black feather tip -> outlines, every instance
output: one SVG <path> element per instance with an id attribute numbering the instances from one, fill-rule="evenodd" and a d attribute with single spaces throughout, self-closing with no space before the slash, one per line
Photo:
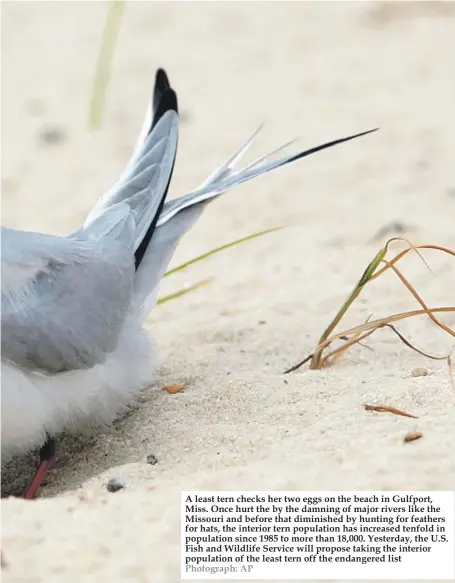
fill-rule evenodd
<path id="1" fill-rule="evenodd" d="M 155 113 L 163 96 L 165 92 L 171 88 L 168 77 L 164 69 L 160 68 L 156 71 L 153 99 L 153 109 Z"/>
<path id="2" fill-rule="evenodd" d="M 290 163 L 307 156 L 330 147 L 340 144 L 344 142 L 349 141 L 362 136 L 375 132 L 379 130 L 379 127 L 371 130 L 366 131 L 353 135 L 343 138 L 331 141 L 315 147 L 309 149 L 297 154 L 288 160 L 286 163 Z"/>
<path id="3" fill-rule="evenodd" d="M 155 93 L 157 92 L 164 93 L 166 90 L 171 88 L 167 74 L 164 69 L 160 68 L 159 68 L 156 73 L 155 82 Z"/>
<path id="4" fill-rule="evenodd" d="M 177 97 L 175 92 L 171 87 L 166 72 L 160 68 L 156 74 L 153 101 L 153 106 L 154 112 L 152 124 L 148 133 L 149 136 L 156 125 L 166 112 L 171 111 L 175 111 L 178 115 L 178 110 Z M 152 237 L 166 198 L 173 172 L 175 160 L 175 156 L 168 182 L 163 192 L 159 206 L 155 215 L 143 239 L 139 245 L 135 253 L 135 265 L 138 270 Z"/>
<path id="5" fill-rule="evenodd" d="M 177 97 L 170 85 L 168 77 L 164 69 L 159 68 L 156 73 L 153 100 L 153 112 L 154 110 L 153 121 L 150 130 L 151 131 L 161 118 L 167 111 L 172 110 L 178 113 L 178 106 Z"/>

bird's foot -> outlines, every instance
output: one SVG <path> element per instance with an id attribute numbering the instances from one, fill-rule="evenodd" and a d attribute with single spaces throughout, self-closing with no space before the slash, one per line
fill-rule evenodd
<path id="1" fill-rule="evenodd" d="M 37 493 L 39 489 L 44 482 L 48 473 L 55 465 L 55 442 L 53 438 L 48 437 L 45 443 L 40 450 L 40 462 L 37 470 L 24 496 L 24 499 L 33 499 L 37 497 Z"/>

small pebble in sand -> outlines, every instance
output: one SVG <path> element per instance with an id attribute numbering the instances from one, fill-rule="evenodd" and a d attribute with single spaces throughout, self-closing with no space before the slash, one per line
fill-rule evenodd
<path id="1" fill-rule="evenodd" d="M 107 486 L 107 490 L 110 492 L 116 492 L 120 490 L 125 488 L 125 485 L 117 479 L 116 478 L 112 478 L 108 481 Z"/>
<path id="2" fill-rule="evenodd" d="M 426 376 L 428 375 L 428 370 L 425 368 L 414 368 L 411 373 L 413 377 L 417 377 Z"/>
<path id="3" fill-rule="evenodd" d="M 158 461 L 157 457 L 153 454 L 149 454 L 148 456 L 147 454 L 146 462 L 151 465 L 154 465 L 158 463 Z"/>

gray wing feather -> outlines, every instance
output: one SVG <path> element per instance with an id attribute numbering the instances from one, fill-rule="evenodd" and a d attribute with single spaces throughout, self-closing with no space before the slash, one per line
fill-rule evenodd
<path id="1" fill-rule="evenodd" d="M 106 237 L 114 240 L 133 250 L 134 246 L 136 224 L 135 219 L 135 213 L 132 213 L 128 204 L 122 203 L 118 203 L 107 209 L 104 213 L 97 217 L 85 228 L 79 230 L 71 235 L 72 239 L 81 241 L 86 240 L 101 240 Z"/>
<path id="2" fill-rule="evenodd" d="M 159 120 L 152 130 L 138 147 L 122 176 L 115 186 L 108 191 L 104 197 L 100 199 L 87 217 L 84 228 L 86 228 L 109 207 L 120 202 L 128 203 L 136 218 L 135 249 L 140 244 L 159 209 L 162 199 L 163 192 L 169 181 L 172 171 L 178 143 L 178 114 L 174 111 L 167 111 Z"/>
<path id="3" fill-rule="evenodd" d="M 109 237 L 101 241 L 75 241 L 62 238 L 50 237 L 51 241 L 45 243 L 52 250 L 51 257 L 44 255 L 46 265 L 39 267 L 31 277 L 16 290 L 10 289 L 4 294 L 2 289 L 2 336 L 1 340 L 2 358 L 15 362 L 19 366 L 45 373 L 53 373 L 88 368 L 105 361 L 107 357 L 116 347 L 121 329 L 130 306 L 134 281 L 134 258 L 132 250 Z M 14 261 L 9 261 L 3 240 L 2 251 L 2 272 L 8 277 L 9 268 L 15 266 Z M 22 233 L 22 237 L 28 240 L 32 266 L 34 261 L 35 233 Z M 27 264 L 28 258 L 23 240 L 21 255 L 22 264 Z M 74 249 L 71 257 L 69 250 L 71 243 Z M 45 236 L 38 236 L 42 243 Z M 65 252 L 58 253 L 61 246 Z"/>

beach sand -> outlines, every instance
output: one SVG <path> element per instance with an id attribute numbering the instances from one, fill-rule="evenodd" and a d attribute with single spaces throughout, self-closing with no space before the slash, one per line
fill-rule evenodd
<path id="1" fill-rule="evenodd" d="M 252 155 L 259 155 L 297 136 L 296 150 L 378 126 L 381 131 L 323 152 L 235 189 L 213 203 L 178 247 L 172 266 L 234 239 L 271 227 L 289 225 L 288 229 L 251 241 L 191 267 L 163 281 L 162 295 L 209 277 L 214 279 L 204 288 L 156 308 L 147 320 L 157 343 L 162 364 L 151 387 L 126 417 L 97 435 L 65 438 L 58 443 L 59 463 L 37 501 L 2 499 L 2 582 L 179 582 L 180 490 L 454 490 L 455 395 L 445 361 L 430 360 L 404 346 L 390 330 L 381 330 L 323 371 L 301 370 L 285 375 L 283 371 L 308 355 L 376 252 L 397 230 L 383 231 L 398 221 L 413 243 L 434 243 L 455 249 L 455 144 L 453 55 L 455 6 L 451 3 L 292 2 L 128 3 L 117 45 L 102 128 L 94 133 L 87 130 L 88 100 L 108 4 L 104 3 L 6 3 L 2 7 L 2 225 L 65 234 L 79 225 L 99 195 L 117 179 L 134 146 L 158 65 L 166 68 L 179 97 L 182 118 L 180 147 L 170 196 L 180 195 L 197 186 L 265 120 L 267 124 Z M 414 253 L 403 262 L 403 271 L 430 306 L 454 306 L 455 263 L 448 255 L 426 252 L 432 275 Z M 367 287 L 341 324 L 346 327 L 420 306 L 392 273 Z M 454 339 L 423 318 L 402 323 L 398 329 L 421 349 L 440 356 L 450 352 Z M 30 455 L 10 463 L 3 471 L 3 495 L 20 492 L 33 473 L 36 456 Z M 395 406 L 418 418 L 366 411 L 364 404 Z M 110 477 L 123 481 L 125 488 L 114 495 L 105 488 Z M 182 383 L 184 391 L 170 395 L 162 387 Z M 404 444 L 407 432 L 422 432 L 421 440 Z M 418 366 L 428 370 L 427 376 L 412 376 Z M 454 327 L 455 314 L 447 314 L 444 321 Z M 145 462 L 150 453 L 158 458 L 155 466 Z"/>

